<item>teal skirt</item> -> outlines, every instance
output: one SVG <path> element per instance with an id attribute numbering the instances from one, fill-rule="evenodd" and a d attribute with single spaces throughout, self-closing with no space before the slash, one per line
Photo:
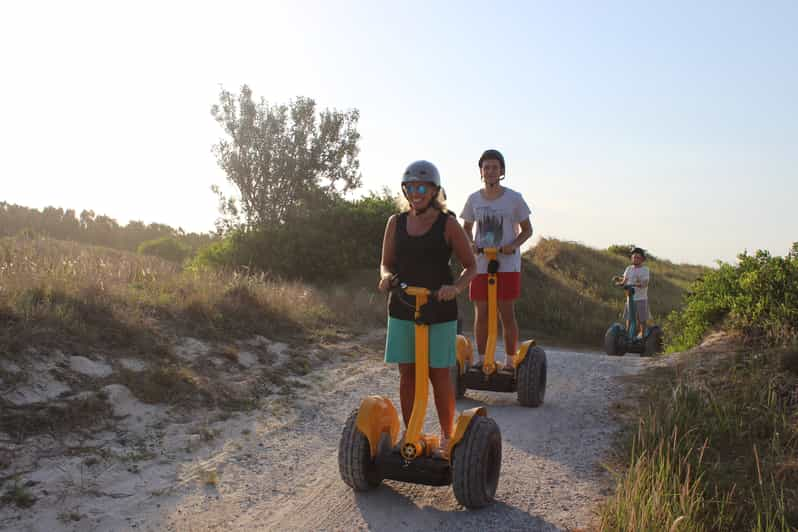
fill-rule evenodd
<path id="1" fill-rule="evenodd" d="M 388 323 L 385 352 L 385 363 L 415 363 L 415 322 L 389 317 Z M 430 368 L 447 368 L 455 365 L 456 353 L 457 320 L 430 325 L 430 352 L 429 350 Z"/>

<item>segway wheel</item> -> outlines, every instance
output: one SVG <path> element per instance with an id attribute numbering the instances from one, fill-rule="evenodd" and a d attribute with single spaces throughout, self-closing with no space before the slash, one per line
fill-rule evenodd
<path id="1" fill-rule="evenodd" d="M 463 375 L 460 374 L 460 361 L 458 360 L 455 365 L 450 368 L 451 379 L 452 383 L 455 393 L 456 399 L 462 399 L 464 396 L 466 389 L 467 389 L 464 380 Z"/>
<path id="2" fill-rule="evenodd" d="M 653 326 L 650 330 L 648 335 L 645 340 L 644 349 L 642 355 L 646 357 L 650 357 L 663 351 L 663 331 L 657 326 Z"/>
<path id="3" fill-rule="evenodd" d="M 620 336 L 624 330 L 615 324 L 614 324 L 605 332 L 604 343 L 605 352 L 610 356 L 622 356 L 625 354 L 625 350 L 620 344 Z"/>
<path id="4" fill-rule="evenodd" d="M 474 416 L 462 440 L 455 446 L 452 458 L 452 482 L 455 497 L 460 504 L 470 509 L 476 509 L 484 507 L 492 503 L 497 489 L 500 473 L 502 456 L 501 435 L 499 427 L 493 419 L 482 416 Z"/>
<path id="5" fill-rule="evenodd" d="M 545 395 L 547 376 L 547 362 L 546 355 L 543 349 L 536 346 L 529 351 L 523 361 L 519 366 L 517 375 L 518 381 L 517 395 L 519 403 L 523 406 L 528 407 L 537 407 L 543 404 Z"/>
<path id="6" fill-rule="evenodd" d="M 355 409 L 350 415 L 344 427 L 339 444 L 338 457 L 340 474 L 343 481 L 355 491 L 366 491 L 375 488 L 381 484 L 382 480 L 371 457 L 369 442 L 365 435 L 356 428 L 356 421 L 359 410 Z"/>

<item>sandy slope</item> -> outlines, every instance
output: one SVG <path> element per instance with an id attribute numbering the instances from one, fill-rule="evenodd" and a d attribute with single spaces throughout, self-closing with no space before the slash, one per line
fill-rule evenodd
<path id="1" fill-rule="evenodd" d="M 107 481 L 101 490 L 70 492 L 62 501 L 54 500 L 50 508 L 0 515 L 0 528 L 12 530 L 508 530 L 555 530 L 589 526 L 597 502 L 608 493 L 609 478 L 599 465 L 616 429 L 608 408 L 623 392 L 617 377 L 638 371 L 650 362 L 636 357 L 610 358 L 597 353 L 574 352 L 547 348 L 549 373 L 546 403 L 537 410 L 518 407 L 515 395 L 470 391 L 457 409 L 485 404 L 500 426 L 503 438 L 503 464 L 496 504 L 482 511 L 467 511 L 457 504 L 450 488 L 418 486 L 387 481 L 375 491 L 356 495 L 338 478 L 337 444 L 345 418 L 366 394 L 388 394 L 398 405 L 396 369 L 381 361 L 380 333 L 363 341 L 339 347 L 356 355 L 344 356 L 302 379 L 295 397 L 271 397 L 260 411 L 208 424 L 221 435 L 190 452 L 170 448 L 168 434 L 180 424 L 174 424 L 166 431 L 161 456 Z M 83 515 L 79 522 L 64 521 L 64 511 L 72 508 Z M 428 414 L 428 429 L 437 430 L 435 419 Z"/>

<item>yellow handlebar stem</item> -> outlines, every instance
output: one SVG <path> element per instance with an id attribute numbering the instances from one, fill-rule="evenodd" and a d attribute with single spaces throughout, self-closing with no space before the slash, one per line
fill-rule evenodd
<path id="1" fill-rule="evenodd" d="M 495 354 L 498 327 L 497 320 L 498 313 L 497 304 L 497 273 L 488 273 L 488 288 L 487 292 L 488 306 L 488 332 L 485 357 L 482 370 L 485 375 L 491 375 L 496 371 Z M 486 256 L 488 261 L 497 260 L 498 248 L 484 248 L 483 252 Z"/>
<path id="2" fill-rule="evenodd" d="M 429 325 L 416 323 L 415 328 L 415 391 L 413 407 L 410 421 L 408 425 L 404 440 L 400 447 L 402 456 L 409 460 L 424 454 L 425 442 L 421 436 L 427 406 L 429 378 Z M 425 288 L 411 286 L 404 289 L 405 293 L 415 297 L 415 318 L 420 317 L 420 307 L 427 303 L 431 291 Z"/>

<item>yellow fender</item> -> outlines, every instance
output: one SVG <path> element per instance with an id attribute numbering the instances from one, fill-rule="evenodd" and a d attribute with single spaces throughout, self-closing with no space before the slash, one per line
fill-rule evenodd
<path id="1" fill-rule="evenodd" d="M 450 439 L 446 453 L 449 461 L 451 461 L 452 452 L 456 445 L 462 440 L 469 425 L 474 416 L 487 416 L 487 409 L 484 407 L 476 407 L 463 411 L 460 415 L 457 420 L 454 433 Z"/>
<path id="2" fill-rule="evenodd" d="M 515 367 L 518 368 L 525 358 L 529 349 L 537 345 L 535 340 L 529 340 L 521 343 L 516 355 L 514 358 Z"/>
<path id="3" fill-rule="evenodd" d="M 468 337 L 461 335 L 457 335 L 456 340 L 456 354 L 460 375 L 465 374 L 465 368 L 473 362 L 473 345 Z"/>
<path id="4" fill-rule="evenodd" d="M 373 395 L 363 399 L 360 406 L 356 420 L 356 428 L 368 438 L 372 459 L 376 456 L 380 439 L 384 432 L 389 432 L 390 442 L 392 446 L 396 445 L 400 429 L 399 417 L 395 408 L 389 399 L 381 396 Z"/>

